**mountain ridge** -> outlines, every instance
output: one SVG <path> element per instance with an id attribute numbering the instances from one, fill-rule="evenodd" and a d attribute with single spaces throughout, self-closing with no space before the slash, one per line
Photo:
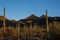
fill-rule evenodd
<path id="1" fill-rule="evenodd" d="M 6 25 L 8 26 L 12 26 L 17 27 L 15 26 L 19 24 L 16 23 L 20 22 L 20 24 L 24 24 L 23 25 L 25 24 L 30 25 L 30 24 L 32 25 L 36 24 L 40 26 L 42 25 L 46 25 L 46 21 L 45 23 L 46 20 L 45 15 L 43 15 L 40 17 L 38 17 L 33 14 L 33 15 L 28 16 L 27 18 L 18 20 L 19 21 L 14 20 L 6 19 Z M 60 23 L 60 17 L 48 17 L 48 23 L 53 23 L 51 22 L 55 21 Z M 0 26 L 3 26 L 3 22 L 4 18 L 3 16 L 0 16 Z"/>

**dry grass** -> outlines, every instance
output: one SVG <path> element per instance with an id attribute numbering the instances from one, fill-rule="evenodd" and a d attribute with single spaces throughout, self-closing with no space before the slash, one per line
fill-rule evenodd
<path id="1" fill-rule="evenodd" d="M 8 28 L 6 28 L 6 32 L 3 34 L 3 28 L 0 28 L 0 39 L 2 36 L 5 36 L 4 38 L 8 38 L 9 37 L 10 40 L 15 40 L 16 39 L 17 40 L 18 38 L 22 40 L 46 40 L 46 36 L 47 34 L 46 34 L 46 28 L 43 27 L 37 27 L 37 26 L 34 26 L 33 28 L 32 27 L 28 28 L 28 27 L 25 27 L 25 28 L 20 28 L 20 30 L 18 30 L 17 28 L 14 28 L 14 27 L 8 27 Z M 58 27 L 56 28 L 56 32 L 55 31 L 54 32 L 52 28 L 50 28 L 50 33 L 49 33 L 50 37 L 54 37 L 54 36 L 51 36 L 53 34 L 57 32 L 57 34 L 60 34 L 60 28 L 58 28 L 60 25 L 58 25 Z M 19 31 L 19 34 L 18 34 L 18 31 Z M 53 33 L 51 33 L 52 31 Z M 18 35 L 20 36 L 18 37 Z M 55 30 L 55 29 L 54 30 Z M 58 31 L 59 31 L 59 32 Z M 51 35 L 50 35 L 51 34 Z M 53 39 L 54 40 L 54 39 Z"/>

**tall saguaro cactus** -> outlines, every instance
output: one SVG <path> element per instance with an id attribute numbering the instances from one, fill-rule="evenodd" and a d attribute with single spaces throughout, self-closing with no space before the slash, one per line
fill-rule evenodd
<path id="1" fill-rule="evenodd" d="M 48 14 L 46 9 L 46 20 L 47 32 L 49 32 L 48 23 Z"/>
<path id="2" fill-rule="evenodd" d="M 5 25 L 6 17 L 6 8 L 4 6 L 4 22 L 3 26 L 4 24 L 3 30 L 4 28 L 4 34 L 6 30 L 6 23 Z"/>
<path id="3" fill-rule="evenodd" d="M 46 9 L 46 21 L 47 33 L 47 40 L 48 38 L 49 31 L 48 22 L 48 14 Z"/>

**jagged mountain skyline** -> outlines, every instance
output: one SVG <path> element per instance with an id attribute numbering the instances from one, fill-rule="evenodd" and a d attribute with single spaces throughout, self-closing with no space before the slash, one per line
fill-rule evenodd
<path id="1" fill-rule="evenodd" d="M 47 16 L 45 15 L 38 16 L 34 14 L 32 14 L 27 17 L 21 19 L 31 19 L 41 18 L 45 18 Z M 20 19 L 18 20 L 14 19 L 10 19 L 6 17 L 7 20 L 13 20 L 11 21 L 15 20 L 17 21 L 22 20 Z M 4 16 L 1 16 L 0 14 L 0 20 L 4 20 Z M 56 18 L 60 17 L 60 16 L 54 16 L 52 17 Z M 51 17 L 53 16 L 49 16 L 47 17 Z"/>
<path id="2" fill-rule="evenodd" d="M 46 25 L 46 21 L 45 23 L 46 19 L 45 15 L 43 15 L 39 17 L 32 14 L 33 15 L 27 16 L 29 17 L 22 19 L 17 20 L 19 21 L 14 20 L 10 20 L 9 18 L 6 18 L 6 26 L 10 26 L 13 27 L 11 26 L 16 27 L 16 24 L 19 22 L 22 24 L 20 25 L 24 24 L 22 25 L 27 24 L 28 25 L 32 24 L 36 24 L 42 26 L 42 25 Z M 60 17 L 49 17 L 48 15 L 48 23 L 53 23 L 51 22 L 55 21 L 60 23 Z M 2 28 L 4 17 L 3 16 L 0 16 L 0 25 Z"/>

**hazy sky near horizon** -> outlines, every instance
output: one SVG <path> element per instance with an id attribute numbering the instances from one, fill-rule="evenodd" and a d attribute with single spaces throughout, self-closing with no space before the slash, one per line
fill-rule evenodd
<path id="1" fill-rule="evenodd" d="M 31 15 L 31 14 L 35 14 L 36 16 L 40 16 L 44 14 L 45 16 L 45 11 L 47 8 L 48 12 L 48 16 L 60 16 L 60 0 L 0 0 L 0 15 L 4 16 L 3 15 L 4 11 L 4 7 L 6 7 L 6 16 L 7 18 L 13 20 L 11 19 L 19 20 L 27 17 Z"/>

